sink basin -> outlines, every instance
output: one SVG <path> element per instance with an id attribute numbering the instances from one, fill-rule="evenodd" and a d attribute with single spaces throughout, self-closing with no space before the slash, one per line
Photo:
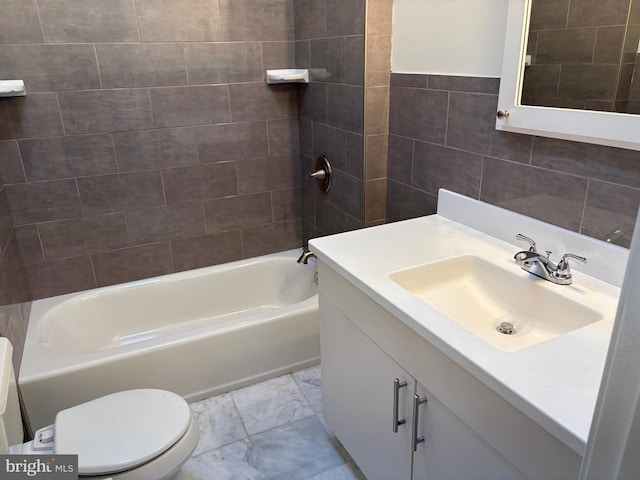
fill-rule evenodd
<path id="1" fill-rule="evenodd" d="M 464 255 L 389 274 L 391 280 L 470 332 L 496 348 L 511 353 L 551 339 L 602 319 L 603 315 L 555 291 L 569 286 L 543 285 L 544 281 L 532 276 L 522 276 L 516 264 L 508 264 L 505 268 L 473 255 Z M 514 334 L 507 329 L 503 334 L 496 329 L 504 322 L 509 322 L 516 329 Z"/>

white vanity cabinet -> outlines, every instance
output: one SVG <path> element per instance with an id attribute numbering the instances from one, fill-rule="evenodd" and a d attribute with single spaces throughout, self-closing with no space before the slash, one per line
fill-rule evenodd
<path id="1" fill-rule="evenodd" d="M 319 261 L 323 414 L 329 429 L 342 443 L 369 480 L 384 480 L 547 479 L 577 479 L 581 459 L 579 455 L 509 403 L 463 368 L 409 328 L 334 270 Z M 414 424 L 413 402 L 415 394 L 428 400 L 418 406 L 417 436 L 425 439 L 412 450 Z M 394 379 L 407 384 L 398 389 L 398 419 L 405 420 L 394 433 Z"/>
<path id="2" fill-rule="evenodd" d="M 321 295 L 320 300 L 322 360 L 323 415 L 332 432 L 342 443 L 368 478 L 407 480 L 411 478 L 411 464 L 412 458 L 410 432 L 412 423 L 411 412 L 411 398 L 415 390 L 415 380 L 411 377 L 372 342 L 341 312 Z M 405 419 L 405 424 L 399 426 L 397 434 L 392 431 L 393 381 L 397 378 L 407 384 L 399 390 L 398 418 Z"/>
<path id="3" fill-rule="evenodd" d="M 418 445 L 413 457 L 413 479 L 455 480 L 462 479 L 487 480 L 523 480 L 527 478 L 512 465 L 433 395 L 418 383 L 416 392 L 419 396 L 427 399 L 426 403 L 420 406 L 419 421 L 417 425 L 418 435 L 424 435 L 425 442 Z"/>
<path id="4" fill-rule="evenodd" d="M 386 354 L 370 339 L 342 312 L 322 295 L 320 301 L 323 354 L 322 369 L 325 420 L 365 474 L 369 480 L 452 479 L 474 479 L 479 480 L 522 479 L 526 478 Z"/>

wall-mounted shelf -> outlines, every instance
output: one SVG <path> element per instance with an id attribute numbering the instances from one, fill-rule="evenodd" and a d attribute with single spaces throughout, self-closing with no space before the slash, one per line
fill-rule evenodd
<path id="1" fill-rule="evenodd" d="M 309 73 L 308 69 L 278 69 L 276 70 L 267 70 L 267 84 L 292 83 L 309 83 Z"/>
<path id="2" fill-rule="evenodd" d="M 0 80 L 0 97 L 5 97 L 26 96 L 26 89 L 23 80 Z"/>

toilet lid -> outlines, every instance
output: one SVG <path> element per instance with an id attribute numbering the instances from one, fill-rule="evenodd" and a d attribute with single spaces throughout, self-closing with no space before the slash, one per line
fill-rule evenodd
<path id="1" fill-rule="evenodd" d="M 55 426 L 55 454 L 78 454 L 78 474 L 106 474 L 127 470 L 143 464 L 165 452 L 185 434 L 191 422 L 191 413 L 188 405 L 180 396 L 168 391 L 152 389 L 142 389 L 119 392 L 61 411 L 56 415 Z"/>

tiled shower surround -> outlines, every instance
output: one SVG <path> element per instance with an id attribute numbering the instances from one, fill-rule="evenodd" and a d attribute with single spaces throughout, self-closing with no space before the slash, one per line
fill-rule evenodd
<path id="1" fill-rule="evenodd" d="M 0 71 L 3 78 L 24 78 L 29 93 L 26 97 L 0 100 L 0 162 L 6 185 L 2 191 L 3 206 L 10 211 L 34 299 L 220 263 L 298 247 L 302 244 L 296 86 L 267 86 L 264 81 L 264 69 L 294 67 L 294 0 L 5 0 L 0 21 Z"/>
<path id="2" fill-rule="evenodd" d="M 394 221 L 436 212 L 437 189 L 444 188 L 581 233 L 629 247 L 640 199 L 640 152 L 629 150 L 505 132 L 495 131 L 499 79 L 426 75 L 391 74 L 389 159 L 388 168 L 387 221 Z"/>
<path id="3" fill-rule="evenodd" d="M 300 142 L 304 178 L 315 168 L 315 158 L 324 153 L 332 163 L 334 185 L 329 193 L 322 192 L 314 182 L 310 184 L 304 179 L 302 205 L 305 240 L 322 235 L 331 234 L 385 222 L 385 205 L 390 57 L 391 53 L 392 0 L 295 0 L 296 64 L 299 68 L 310 68 L 311 83 L 298 89 Z"/>
<path id="4" fill-rule="evenodd" d="M 362 227 L 364 138 L 364 90 L 365 0 L 295 0 L 295 54 L 297 67 L 310 69 L 310 83 L 300 87 L 298 93 L 300 140 L 303 181 L 302 208 L 305 240 L 325 234 L 331 234 Z M 315 159 L 322 154 L 327 156 L 332 166 L 332 187 L 329 193 L 321 192 L 316 183 L 307 181 L 308 172 L 315 170 Z"/>

